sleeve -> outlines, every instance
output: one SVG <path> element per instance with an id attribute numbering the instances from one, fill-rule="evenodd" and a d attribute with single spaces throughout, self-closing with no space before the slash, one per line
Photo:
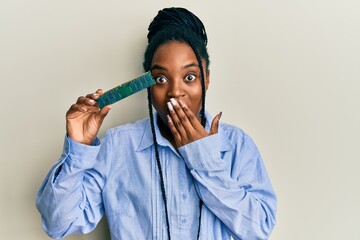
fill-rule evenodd
<path id="1" fill-rule="evenodd" d="M 234 239 L 267 239 L 275 225 L 276 211 L 276 196 L 258 150 L 252 140 L 246 135 L 239 139 L 234 150 L 222 153 L 220 149 L 220 139 L 219 134 L 215 134 L 178 148 L 195 180 L 195 186 L 200 197 L 209 210 L 223 222 Z"/>
<path id="2" fill-rule="evenodd" d="M 101 191 L 105 183 L 105 174 L 107 171 L 105 162 L 107 158 L 106 156 L 109 152 L 110 144 L 107 140 L 107 134 L 102 141 L 97 138 L 92 146 L 83 145 L 74 141 L 68 137 L 65 138 L 64 149 L 60 159 L 52 168 L 41 185 L 36 198 L 36 205 L 41 215 L 43 228 L 49 236 L 56 239 L 60 239 L 70 234 L 83 233 L 87 233 L 94 229 L 102 217 L 104 210 Z"/>

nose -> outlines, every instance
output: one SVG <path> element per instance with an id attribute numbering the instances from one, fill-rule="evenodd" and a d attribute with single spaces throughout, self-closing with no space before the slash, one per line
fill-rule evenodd
<path id="1" fill-rule="evenodd" d="M 168 85 L 168 89 L 167 96 L 170 98 L 178 98 L 183 96 L 185 92 L 182 80 L 173 80 L 175 81 L 170 81 Z"/>

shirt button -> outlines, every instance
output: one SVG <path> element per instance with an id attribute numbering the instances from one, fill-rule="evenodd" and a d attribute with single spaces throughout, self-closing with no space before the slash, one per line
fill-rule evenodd
<path id="1" fill-rule="evenodd" d="M 180 217 L 180 222 L 183 226 L 184 225 L 187 223 L 187 218 L 183 217 L 181 219 Z"/>
<path id="2" fill-rule="evenodd" d="M 85 208 L 85 203 L 83 202 L 81 202 L 79 206 L 81 210 L 84 210 Z"/>

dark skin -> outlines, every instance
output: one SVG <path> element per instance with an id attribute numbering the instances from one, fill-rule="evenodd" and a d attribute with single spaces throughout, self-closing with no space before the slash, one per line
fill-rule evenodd
<path id="1" fill-rule="evenodd" d="M 159 114 L 161 119 L 164 124 L 159 125 L 162 135 L 172 143 L 176 147 L 180 147 L 189 143 L 217 132 L 219 116 L 214 118 L 210 132 L 205 131 L 204 127 L 201 125 L 199 113 L 201 109 L 201 102 L 202 91 L 200 70 L 197 59 L 192 49 L 187 43 L 172 41 L 158 47 L 154 54 L 151 66 L 152 74 L 157 83 L 152 89 L 153 106 Z M 207 91 L 210 81 L 209 71 L 205 71 L 205 88 Z M 202 61 L 203 69 L 207 69 L 205 65 L 205 61 Z"/>
<path id="2" fill-rule="evenodd" d="M 113 106 L 109 105 L 100 110 L 96 102 L 97 98 L 102 95 L 103 91 L 100 89 L 94 93 L 83 96 L 78 98 L 75 104 L 72 105 L 66 114 L 66 130 L 69 137 L 78 142 L 83 144 L 90 145 L 94 142 L 102 123 L 104 119 Z"/>
<path id="3" fill-rule="evenodd" d="M 157 83 L 152 88 L 152 93 L 153 105 L 160 117 L 158 123 L 162 135 L 176 148 L 180 147 L 207 136 L 217 133 L 219 121 L 221 114 L 216 115 L 213 121 L 209 132 L 206 131 L 200 122 L 201 99 L 202 93 L 201 86 L 200 69 L 195 54 L 188 44 L 174 41 L 162 45 L 155 51 L 151 66 L 152 74 Z M 106 106 L 100 110 L 96 102 L 97 98 L 103 93 L 102 90 L 98 90 L 94 93 L 78 98 L 77 102 L 71 106 L 66 115 L 66 128 L 68 136 L 78 142 L 89 145 L 92 144 L 97 135 L 103 120 L 111 109 L 111 105 Z M 205 72 L 205 88 L 207 89 L 209 85 L 209 71 Z M 203 69 L 207 69 L 203 60 Z"/>

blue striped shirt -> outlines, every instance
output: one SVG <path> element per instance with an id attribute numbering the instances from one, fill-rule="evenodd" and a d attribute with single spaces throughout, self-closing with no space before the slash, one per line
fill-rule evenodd
<path id="1" fill-rule="evenodd" d="M 93 146 L 82 145 L 67 137 L 65 139 L 63 154 L 50 171 L 39 190 L 36 200 L 37 207 L 41 214 L 43 227 L 49 236 L 59 239 L 70 234 L 91 232 L 106 212 L 112 240 L 125 239 L 168 239 L 166 227 L 165 214 L 154 150 L 154 146 L 149 119 L 144 119 L 133 123 L 109 129 L 101 140 L 96 139 Z M 200 239 L 233 239 L 267 239 L 275 225 L 276 207 L 276 197 L 257 147 L 249 136 L 238 128 L 221 122 L 218 133 L 201 139 L 181 147 L 177 151 L 160 133 L 156 120 L 159 116 L 155 114 L 155 123 L 160 159 L 163 171 L 168 205 L 171 239 L 196 239 L 197 235 L 199 215 L 199 197 L 203 202 L 201 217 L 201 226 Z M 212 119 L 207 113 L 207 130 Z"/>

